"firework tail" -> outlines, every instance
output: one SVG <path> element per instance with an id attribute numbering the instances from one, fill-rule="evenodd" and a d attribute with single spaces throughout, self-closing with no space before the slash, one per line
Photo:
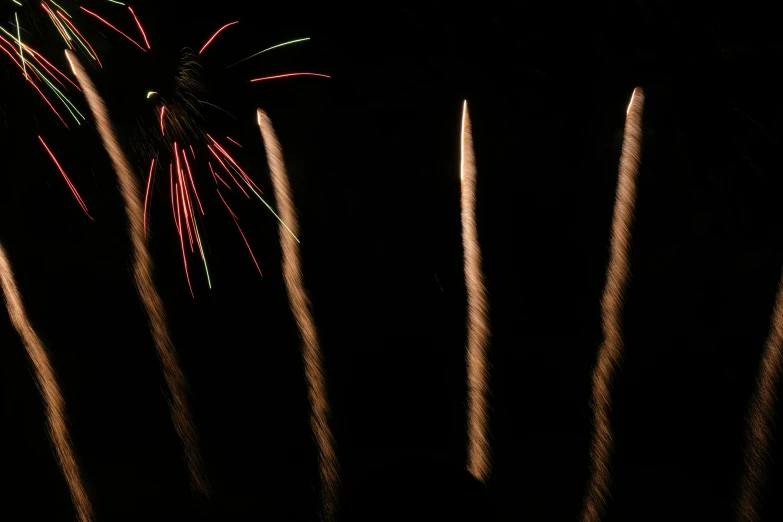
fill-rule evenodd
<path id="1" fill-rule="evenodd" d="M 210 495 L 210 486 L 203 472 L 195 428 L 191 418 L 187 397 L 187 383 L 179 365 L 177 353 L 169 334 L 166 315 L 154 283 L 152 261 L 145 242 L 143 206 L 139 184 L 116 137 L 105 105 L 91 80 L 74 54 L 66 50 L 66 54 L 93 114 L 100 134 L 117 176 L 128 219 L 128 230 L 132 245 L 134 278 L 136 286 L 147 314 L 152 335 L 169 392 L 169 408 L 174 425 L 183 446 L 190 475 L 191 487 L 203 495 Z"/>
<path id="2" fill-rule="evenodd" d="M 769 448 L 773 436 L 772 432 L 776 399 L 776 387 L 781 378 L 783 353 L 783 276 L 782 274 L 771 319 L 770 330 L 765 345 L 753 395 L 749 405 L 746 422 L 744 463 L 739 495 L 736 506 L 738 522 L 756 522 L 761 519 L 760 506 L 760 490 L 766 479 L 766 468 L 769 458 Z"/>
<path id="3" fill-rule="evenodd" d="M 299 225 L 283 158 L 282 150 L 274 131 L 271 121 L 264 111 L 259 109 L 257 113 L 258 123 L 263 139 L 280 216 L 279 234 L 283 257 L 282 266 L 289 302 L 297 324 L 302 341 L 302 348 L 309 399 L 311 408 L 310 423 L 318 446 L 321 487 L 321 516 L 323 521 L 333 521 L 335 516 L 339 486 L 338 464 L 329 423 L 330 410 L 327 398 L 326 385 L 321 352 L 314 322 L 310 310 L 310 303 L 304 288 L 299 249 L 297 240 Z"/>
<path id="4" fill-rule="evenodd" d="M 601 302 L 603 341 L 598 352 L 596 365 L 593 371 L 592 384 L 593 435 L 590 451 L 591 466 L 589 480 L 581 518 L 581 522 L 598 522 L 603 514 L 610 485 L 610 459 L 613 448 L 613 442 L 610 416 L 611 404 L 611 384 L 623 351 L 623 341 L 621 329 L 621 318 L 625 294 L 630 275 L 629 259 L 632 231 L 633 214 L 637 191 L 636 180 L 641 159 L 642 123 L 644 96 L 642 89 L 637 87 L 634 91 L 627 110 L 611 234 L 610 256 L 605 287 Z"/>
<path id="5" fill-rule="evenodd" d="M 466 359 L 467 375 L 467 402 L 466 415 L 468 427 L 467 440 L 467 469 L 474 477 L 485 483 L 491 471 L 491 453 L 488 430 L 489 365 L 487 355 L 490 337 L 490 329 L 488 323 L 488 306 L 482 268 L 482 257 L 476 222 L 476 170 L 470 119 L 466 100 L 463 105 L 461 137 L 461 159 L 460 163 L 462 228 L 464 257 L 464 269 L 468 302 Z"/>
<path id="6" fill-rule="evenodd" d="M 49 359 L 46 349 L 31 325 L 25 311 L 20 293 L 17 287 L 12 268 L 2 245 L 0 243 L 0 282 L 11 322 L 21 338 L 34 369 L 38 388 L 42 395 L 46 413 L 50 439 L 55 450 L 58 462 L 69 488 L 72 500 L 80 522 L 91 522 L 93 518 L 93 510 L 82 481 L 78 465 L 72 451 L 65 413 L 65 401 L 61 393 L 54 370 Z"/>

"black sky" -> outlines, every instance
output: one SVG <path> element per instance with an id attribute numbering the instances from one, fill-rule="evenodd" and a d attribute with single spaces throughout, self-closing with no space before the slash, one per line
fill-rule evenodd
<path id="1" fill-rule="evenodd" d="M 93 73 L 129 153 L 139 117 L 148 126 L 154 107 L 144 95 L 169 88 L 180 50 L 187 45 L 197 50 L 219 25 L 240 19 L 203 54 L 205 98 L 238 117 L 205 110 L 209 132 L 239 140 L 241 162 L 267 195 L 273 195 L 254 113 L 258 106 L 269 112 L 282 143 L 301 220 L 304 270 L 325 355 L 335 435 L 343 470 L 343 520 L 574 520 L 580 509 L 588 472 L 590 373 L 601 336 L 599 311 L 626 104 L 635 85 L 645 88 L 644 145 L 625 320 L 626 355 L 615 382 L 613 488 L 605 520 L 732 520 L 742 455 L 743 414 L 750 396 L 783 261 L 780 103 L 775 86 L 783 48 L 773 8 L 704 3 L 684 11 L 679 2 L 608 2 L 576 8 L 552 2 L 503 6 L 372 2 L 360 8 L 325 3 L 139 2 L 132 4 L 146 27 L 153 50 L 148 56 L 96 22 L 79 18 L 106 67 Z M 0 82 L 0 173 L 0 239 L 8 250 L 31 320 L 52 356 L 65 395 L 75 449 L 99 520 L 316 520 L 317 472 L 298 340 L 279 268 L 277 225 L 261 203 L 230 195 L 265 276 L 260 278 L 206 171 L 197 181 L 205 188 L 205 225 L 213 289 L 208 291 L 197 257 L 190 257 L 196 299 L 188 292 L 165 183 L 154 190 L 150 242 L 158 283 L 189 384 L 206 470 L 216 494 L 208 501 L 190 494 L 181 450 L 168 414 L 160 370 L 131 279 L 129 250 L 120 195 L 91 118 L 79 130 L 65 131 L 3 54 Z M 467 98 L 471 112 L 478 171 L 478 219 L 491 307 L 493 477 L 485 490 L 464 473 L 464 291 L 459 213 L 458 142 L 461 102 Z M 73 520 L 73 509 L 46 435 L 44 413 L 23 346 L 4 313 L 1 317 L 0 512 L 4 520 Z M 53 148 L 96 220 L 86 218 L 37 141 L 39 133 Z M 783 470 L 772 464 L 764 499 L 764 520 L 780 520 Z M 270 45 L 307 35 L 313 40 L 266 54 L 228 71 L 224 66 Z M 132 32 L 128 13 L 101 0 L 82 1 Z M 332 75 L 248 85 L 249 78 L 303 70 Z M 42 18 L 41 48 L 65 69 L 60 45 Z M 141 180 L 150 158 L 131 155 Z"/>

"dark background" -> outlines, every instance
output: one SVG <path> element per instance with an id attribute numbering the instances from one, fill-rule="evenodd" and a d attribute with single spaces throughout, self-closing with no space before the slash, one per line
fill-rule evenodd
<path id="1" fill-rule="evenodd" d="M 148 90 L 169 90 L 181 48 L 199 48 L 219 25 L 238 19 L 203 55 L 206 99 L 238 117 L 204 109 L 207 132 L 239 140 L 238 159 L 271 199 L 272 191 L 255 116 L 257 106 L 269 112 L 283 146 L 301 220 L 304 271 L 323 347 L 343 483 L 342 520 L 574 520 L 579 512 L 588 474 L 590 373 L 601 336 L 599 310 L 625 111 L 634 86 L 645 88 L 644 145 L 625 320 L 626 354 L 614 385 L 613 493 L 604 520 L 732 520 L 741 469 L 743 417 L 752 390 L 783 259 L 778 76 L 783 50 L 776 10 L 742 3 L 619 2 L 588 3 L 578 8 L 553 2 L 508 6 L 371 2 L 356 8 L 327 3 L 138 2 L 134 5 L 153 46 L 147 55 L 91 18 L 72 12 L 106 66 L 92 73 L 142 180 L 151 159 L 134 154 L 138 125 L 155 128 L 154 105 L 143 98 Z M 198 257 L 189 257 L 196 298 L 189 296 L 164 182 L 154 188 L 150 240 L 158 285 L 192 393 L 192 406 L 213 498 L 205 501 L 190 493 L 181 449 L 168 415 L 161 372 L 132 281 L 125 218 L 115 178 L 92 122 L 67 132 L 3 54 L 0 82 L 0 237 L 13 264 L 31 321 L 49 350 L 65 396 L 74 446 L 98 520 L 316 520 L 318 480 L 299 345 L 282 282 L 276 221 L 260 203 L 229 194 L 265 275 L 259 277 L 237 230 L 211 187 L 208 171 L 199 171 L 213 289 L 208 291 Z M 0 509 L 3 520 L 74 520 L 73 508 L 46 434 L 44 411 L 21 340 L 3 314 L 1 332 Z M 471 110 L 478 171 L 478 220 L 491 308 L 493 474 L 486 490 L 465 473 L 464 292 L 459 210 L 459 122 L 465 97 Z M 772 463 L 764 500 L 764 521 L 783 517 L 783 469 Z M 84 216 L 37 139 L 41 134 L 84 197 L 95 222 Z M 67 64 L 49 21 L 30 40 L 66 70 Z M 136 38 L 134 23 L 122 6 L 82 1 Z M 307 35 L 313 40 L 265 54 L 227 71 L 224 66 L 271 45 Z M 252 77 L 303 70 L 329 74 L 333 78 L 295 78 L 249 85 Z M 3 23 L 14 14 L 12 5 L 2 7 Z"/>

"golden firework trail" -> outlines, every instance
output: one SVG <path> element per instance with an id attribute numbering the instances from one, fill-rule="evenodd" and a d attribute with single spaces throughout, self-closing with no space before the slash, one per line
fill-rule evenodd
<path id="1" fill-rule="evenodd" d="M 66 55 L 94 116 L 100 135 L 116 172 L 128 219 L 128 230 L 133 249 L 133 266 L 135 283 L 147 314 L 152 335 L 170 394 L 169 407 L 174 426 L 183 445 L 190 474 L 191 488 L 207 496 L 210 494 L 210 487 L 203 472 L 201 459 L 197 443 L 197 435 L 191 416 L 187 399 L 187 383 L 179 365 L 177 353 L 169 334 L 166 316 L 162 302 L 154 284 L 152 260 L 146 246 L 144 224 L 143 206 L 139 184 L 116 137 L 105 105 L 91 80 L 74 54 L 66 49 Z"/>
<path id="2" fill-rule="evenodd" d="M 627 110 L 611 234 L 610 256 L 605 287 L 601 302 L 602 324 L 604 339 L 599 349 L 592 379 L 592 404 L 594 429 L 590 452 L 591 470 L 581 518 L 581 522 L 598 522 L 603 514 L 611 480 L 609 464 L 613 446 L 610 413 L 612 400 L 611 393 L 611 384 L 623 351 L 623 340 L 621 328 L 621 318 L 625 293 L 630 275 L 629 259 L 632 231 L 632 225 L 637 189 L 636 180 L 641 160 L 642 124 L 644 93 L 638 86 L 634 91 Z"/>
<path id="3" fill-rule="evenodd" d="M 309 399 L 311 408 L 310 419 L 311 428 L 315 436 L 319 454 L 319 471 L 321 483 L 322 520 L 331 522 L 335 516 L 339 486 L 338 462 L 334 447 L 334 441 L 329 424 L 330 408 L 328 403 L 326 385 L 321 352 L 316 329 L 310 310 L 310 303 L 304 287 L 298 242 L 299 224 L 286 171 L 282 150 L 273 128 L 271 121 L 265 112 L 259 109 L 257 113 L 258 123 L 264 143 L 275 195 L 280 212 L 279 236 L 283 255 L 282 266 L 289 302 L 297 324 L 302 342 L 302 348 Z"/>
<path id="4" fill-rule="evenodd" d="M 740 484 L 740 490 L 736 508 L 738 522 L 756 522 L 761 519 L 760 508 L 760 490 L 766 479 L 766 466 L 769 459 L 769 447 L 773 436 L 772 432 L 776 399 L 776 387 L 781 378 L 783 353 L 783 275 L 779 285 L 771 321 L 770 331 L 767 337 L 754 392 L 750 402 L 746 420 L 744 468 Z"/>
<path id="5" fill-rule="evenodd" d="M 463 105 L 461 136 L 461 156 L 460 167 L 462 230 L 464 254 L 464 268 L 468 302 L 466 362 L 467 370 L 467 409 L 466 414 L 468 427 L 467 468 L 470 473 L 482 482 L 486 482 L 491 471 L 491 453 L 488 430 L 488 420 L 489 366 L 487 355 L 490 337 L 490 329 L 488 323 L 488 306 L 482 268 L 482 255 L 478 237 L 476 221 L 476 170 L 470 119 L 466 100 Z"/>
<path id="6" fill-rule="evenodd" d="M 20 293 L 17 287 L 12 268 L 2 245 L 0 243 L 0 281 L 10 319 L 22 340 L 34 368 L 36 381 L 44 402 L 50 439 L 55 450 L 60 468 L 64 475 L 80 522 L 91 522 L 93 518 L 93 510 L 82 481 L 78 465 L 72 451 L 65 413 L 65 401 L 61 393 L 54 370 L 51 364 L 45 347 L 32 327 L 26 314 Z"/>

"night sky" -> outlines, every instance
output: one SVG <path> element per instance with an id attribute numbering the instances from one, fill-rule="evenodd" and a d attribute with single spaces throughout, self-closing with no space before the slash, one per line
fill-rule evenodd
<path id="1" fill-rule="evenodd" d="M 645 89 L 644 142 L 624 324 L 625 355 L 613 387 L 615 439 L 612 495 L 603 521 L 731 520 L 741 472 L 744 423 L 783 261 L 782 107 L 774 81 L 783 62 L 783 41 L 773 9 L 702 2 L 685 11 L 678 1 L 592 2 L 575 9 L 557 2 L 520 2 L 513 6 L 368 2 L 363 7 L 322 3 L 138 1 L 132 4 L 147 31 L 153 51 L 146 54 L 100 23 L 80 14 L 79 25 L 104 61 L 104 69 L 89 68 L 142 184 L 151 158 L 139 153 L 139 127 L 155 129 L 154 100 L 145 99 L 146 92 L 171 90 L 181 48 L 198 49 L 220 25 L 238 19 L 203 54 L 205 99 L 238 117 L 204 108 L 206 131 L 241 142 L 236 157 L 272 202 L 274 197 L 254 111 L 260 107 L 269 113 L 282 144 L 300 217 L 304 275 L 322 342 L 343 486 L 339 520 L 574 521 L 580 511 L 588 475 L 590 376 L 601 337 L 600 309 L 625 111 L 634 86 Z M 31 321 L 50 352 L 67 404 L 74 447 L 98 521 L 317 521 L 317 454 L 308 423 L 308 404 L 297 330 L 286 299 L 276 221 L 260 202 L 228 193 L 264 275 L 260 278 L 237 229 L 216 194 L 208 169 L 195 173 L 205 209 L 204 227 L 213 286 L 209 291 L 198 257 L 189 257 L 195 300 L 188 289 L 164 175 L 153 189 L 149 246 L 156 266 L 156 279 L 187 380 L 205 468 L 215 494 L 208 501 L 190 492 L 182 451 L 170 419 L 160 367 L 133 282 L 126 220 L 114 173 L 83 98 L 72 88 L 71 96 L 88 117 L 86 125 L 66 131 L 4 53 L 0 58 L 0 237 L 14 268 Z M 0 316 L 0 519 L 74 521 L 73 507 L 46 433 L 44 410 L 23 345 L 4 312 Z M 491 310 L 493 476 L 485 488 L 465 472 L 465 293 L 460 222 L 459 135 L 463 99 L 471 111 L 478 175 L 478 224 Z M 763 510 L 764 521 L 783 520 L 782 446 L 774 442 Z M 64 71 L 68 64 L 48 18 L 30 40 Z M 80 192 L 95 221 L 86 218 L 36 137 L 44 137 Z M 126 9 L 101 0 L 80 1 L 136 36 Z M 313 40 L 273 51 L 226 70 L 225 66 L 273 44 L 304 36 Z M 293 78 L 250 84 L 249 78 L 299 71 L 326 73 L 333 78 Z M 5 24 L 15 6 L 7 0 L 0 9 Z"/>

